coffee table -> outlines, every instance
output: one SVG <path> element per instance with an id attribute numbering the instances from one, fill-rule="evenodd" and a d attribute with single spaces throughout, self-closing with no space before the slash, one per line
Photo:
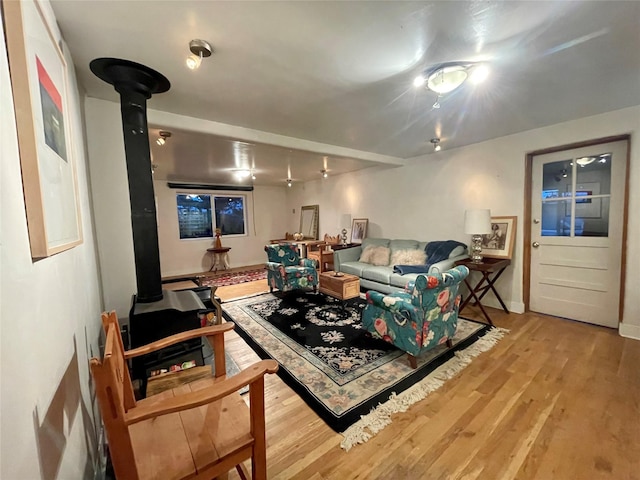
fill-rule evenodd
<path id="1" fill-rule="evenodd" d="M 351 274 L 343 273 L 339 273 L 339 276 L 336 276 L 336 272 L 332 271 L 319 273 L 319 291 L 327 295 L 342 301 L 358 297 L 360 293 L 360 286 L 359 277 Z"/>

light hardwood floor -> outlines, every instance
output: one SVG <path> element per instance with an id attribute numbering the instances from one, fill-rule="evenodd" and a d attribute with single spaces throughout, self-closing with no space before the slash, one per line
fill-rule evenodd
<path id="1" fill-rule="evenodd" d="M 491 309 L 490 314 L 496 325 L 511 330 L 492 350 L 478 357 L 455 378 L 404 413 L 395 415 L 392 423 L 366 443 L 345 452 L 340 447 L 341 435 L 332 430 L 288 387 L 274 374 L 265 379 L 269 479 L 542 479 L 640 479 L 640 342 L 622 338 L 613 330 L 531 313 L 517 315 Z M 227 349 L 242 369 L 258 360 L 258 356 L 233 331 L 226 338 Z M 266 281 L 219 288 L 217 292 L 223 300 L 266 289 Z M 465 310 L 465 316 L 481 318 Z M 229 479 L 239 478 L 234 470 Z"/>

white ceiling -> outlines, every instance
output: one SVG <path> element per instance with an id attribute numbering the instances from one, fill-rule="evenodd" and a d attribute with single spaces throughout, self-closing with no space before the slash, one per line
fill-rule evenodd
<path id="1" fill-rule="evenodd" d="M 152 125 L 151 137 L 160 129 L 172 130 L 173 136 L 162 149 L 152 143 L 153 162 L 158 165 L 156 178 L 207 183 L 229 183 L 229 171 L 239 166 L 256 167 L 257 184 L 283 184 L 289 169 L 295 181 L 318 178 L 325 163 L 332 174 L 382 163 L 391 163 L 434 151 L 428 139 L 440 136 L 444 150 L 547 125 L 640 104 L 640 1 L 535 1 L 344 2 L 199 1 L 98 1 L 52 0 L 52 6 L 76 64 L 79 80 L 91 97 L 119 101 L 114 89 L 91 74 L 88 62 L 97 57 L 118 57 L 142 63 L 163 73 L 173 83 L 169 92 L 151 97 L 148 108 L 216 122 L 208 133 L 226 132 L 222 138 L 168 124 Z M 411 86 L 416 75 L 432 65 L 452 61 L 485 61 L 492 68 L 488 81 L 477 88 L 466 85 L 441 100 L 442 108 L 433 110 L 434 93 Z M 206 39 L 216 50 L 195 72 L 184 67 L 190 39 Z"/>

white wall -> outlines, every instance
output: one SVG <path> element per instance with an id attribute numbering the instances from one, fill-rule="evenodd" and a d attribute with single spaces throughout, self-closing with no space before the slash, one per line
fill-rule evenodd
<path id="1" fill-rule="evenodd" d="M 136 292 L 135 268 L 126 164 L 119 103 L 90 98 L 85 98 L 86 125 L 96 230 L 100 256 L 105 307 L 109 309 L 115 309 L 120 317 L 128 316 L 132 294 Z M 281 214 L 286 204 L 286 187 L 257 187 L 253 192 L 234 192 L 247 194 L 247 206 L 249 210 L 248 235 L 244 237 L 222 237 L 223 245 L 233 248 L 229 253 L 231 267 L 262 264 L 266 258 L 263 248 L 269 239 L 282 237 L 286 231 L 287 219 Z M 211 267 L 211 260 L 205 250 L 213 245 L 213 239 L 191 240 L 179 240 L 175 194 L 179 191 L 168 188 L 165 181 L 154 181 L 157 208 L 161 272 L 164 277 L 205 271 Z M 149 109 L 149 115 L 159 113 Z M 206 193 L 203 189 L 195 192 Z"/>
<path id="2" fill-rule="evenodd" d="M 20 479 L 87 478 L 92 476 L 97 447 L 94 425 L 98 414 L 92 403 L 88 358 L 98 354 L 101 304 L 98 282 L 98 268 L 92 226 L 79 95 L 71 59 L 67 57 L 70 86 L 70 104 L 66 117 L 73 135 L 73 143 L 70 149 L 77 166 L 80 205 L 84 242 L 75 248 L 35 262 L 31 259 L 23 193 L 16 129 L 3 30 L 0 42 L 0 96 L 1 232 L 0 250 L 1 272 L 1 315 L 0 355 L 1 377 L 0 478 L 9 480 Z M 51 24 L 55 21 L 49 3 L 43 2 L 42 7 Z M 54 28 L 56 37 L 60 38 L 59 32 Z"/>
<path id="3" fill-rule="evenodd" d="M 257 187 L 252 192 L 225 192 L 234 195 L 244 195 L 248 221 L 246 226 L 247 236 L 221 237 L 223 247 L 231 247 L 229 258 L 231 267 L 261 264 L 266 261 L 266 254 L 263 249 L 270 239 L 283 237 L 286 229 L 286 219 L 279 214 L 286 206 L 286 187 Z M 154 181 L 154 189 L 157 201 L 158 229 L 162 275 L 167 276 L 206 271 L 211 267 L 212 257 L 205 250 L 213 246 L 213 239 L 194 239 L 180 240 L 179 234 L 176 197 L 177 193 L 214 194 L 226 193 L 221 191 L 174 189 L 168 187 L 166 181 Z"/>
<path id="4" fill-rule="evenodd" d="M 522 224 L 524 204 L 525 156 L 527 152 L 596 138 L 630 133 L 632 137 L 629 178 L 630 192 L 624 321 L 620 331 L 624 335 L 640 338 L 640 297 L 636 293 L 640 278 L 640 208 L 640 151 L 637 144 L 640 131 L 640 107 L 634 107 L 500 138 L 469 146 L 427 155 L 408 160 L 406 166 L 393 168 L 376 168 L 294 186 L 290 191 L 288 212 L 305 204 L 320 204 L 320 235 L 338 231 L 341 213 L 370 219 L 368 236 L 425 240 L 453 239 L 468 243 L 469 239 L 463 232 L 464 210 L 468 208 L 490 208 L 493 215 L 516 215 L 518 219 L 516 246 L 512 267 L 506 270 L 496 286 L 511 311 L 523 312 Z M 289 227 L 295 226 L 298 217 L 288 214 Z"/>

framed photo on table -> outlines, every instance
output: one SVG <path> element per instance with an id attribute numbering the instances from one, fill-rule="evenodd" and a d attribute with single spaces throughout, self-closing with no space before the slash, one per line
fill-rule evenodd
<path id="1" fill-rule="evenodd" d="M 12 1 L 3 2 L 7 47 L 11 76 L 26 213 L 32 259 L 43 258 L 64 251 L 82 243 L 82 236 L 69 107 L 67 75 L 67 64 L 60 46 L 42 11 L 38 2 L 25 2 Z"/>
<path id="2" fill-rule="evenodd" d="M 350 243 L 360 244 L 364 238 L 366 238 L 368 223 L 368 219 L 353 219 L 351 233 L 351 239 Z"/>
<path id="3" fill-rule="evenodd" d="M 492 233 L 488 234 L 482 235 L 482 253 L 483 257 L 507 259 L 512 259 L 513 249 L 515 240 L 517 221 L 517 216 L 491 216 L 491 227 Z"/>

